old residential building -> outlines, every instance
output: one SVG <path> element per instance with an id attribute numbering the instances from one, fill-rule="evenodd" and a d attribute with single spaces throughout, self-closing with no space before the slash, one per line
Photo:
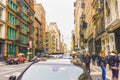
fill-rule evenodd
<path id="1" fill-rule="evenodd" d="M 6 9 L 5 4 L 6 6 L 6 1 L 4 0 L 0 0 L 0 55 L 1 53 L 3 56 L 4 50 L 5 43 L 4 45 L 5 41 L 5 21 L 6 13 Z"/>
<path id="2" fill-rule="evenodd" d="M 80 34 L 79 36 L 80 30 L 80 16 L 82 9 L 81 11 L 80 0 L 76 0 L 76 2 L 74 2 L 74 8 L 75 6 L 74 13 L 74 25 L 75 39 L 75 47 L 80 47 Z"/>
<path id="3" fill-rule="evenodd" d="M 51 52 L 51 43 L 52 39 L 51 38 L 50 29 L 48 25 L 46 25 L 46 52 L 49 53 Z"/>
<path id="4" fill-rule="evenodd" d="M 15 56 L 19 53 L 25 53 L 23 54 L 27 55 L 28 49 L 29 47 L 30 52 L 33 53 L 33 40 L 34 24 L 34 13 L 35 15 L 34 8 L 34 1 L 32 0 L 7 0 L 6 3 L 6 22 L 5 37 L 6 39 L 4 49 L 4 56 L 6 57 L 7 55 L 11 55 Z M 29 42 L 31 42 L 31 45 L 29 45 Z"/>
<path id="5" fill-rule="evenodd" d="M 86 32 L 87 24 L 85 20 L 85 5 L 84 0 L 76 0 L 76 2 L 74 4 L 75 9 L 74 12 L 74 27 L 75 31 L 74 29 L 75 33 L 75 50 L 78 50 L 85 51 L 86 43 Z"/>
<path id="6" fill-rule="evenodd" d="M 41 48 L 40 41 L 40 35 L 41 29 L 40 31 L 41 23 L 37 18 L 38 17 L 35 17 L 34 24 L 34 40 L 35 52 L 36 53 L 40 52 L 40 46 Z"/>
<path id="7" fill-rule="evenodd" d="M 120 1 L 118 0 L 112 0 L 108 1 L 110 0 L 105 0 L 105 6 L 104 4 L 105 8 L 104 10 L 105 18 L 105 27 L 106 33 L 103 34 L 105 35 L 102 39 L 102 49 L 103 49 L 107 52 L 109 52 L 113 50 L 113 49 L 117 49 L 120 54 L 120 45 L 117 44 L 120 44 L 120 36 L 119 38 L 120 34 Z"/>
<path id="8" fill-rule="evenodd" d="M 71 48 L 71 50 L 75 50 L 75 35 L 73 30 L 71 34 L 72 34 Z"/>
<path id="9" fill-rule="evenodd" d="M 41 23 L 40 32 L 40 45 L 41 47 L 40 48 L 41 52 L 45 52 L 46 50 L 46 14 L 45 16 L 46 13 L 42 5 L 43 4 L 35 4 L 35 13 L 36 11 L 35 15 Z"/>
<path id="10" fill-rule="evenodd" d="M 94 30 L 94 28 L 92 22 L 92 13 L 93 15 L 92 9 L 93 11 L 91 4 L 92 6 L 92 0 L 84 0 L 84 5 L 85 5 L 83 9 L 84 9 L 84 13 L 85 17 L 84 21 L 85 21 L 87 25 L 85 27 L 87 28 L 83 29 L 84 31 L 84 40 L 85 38 L 84 43 L 86 47 L 85 46 L 85 50 L 90 52 L 90 53 L 94 51 L 94 46 L 93 41 L 94 43 L 93 38 L 94 34 L 93 36 Z"/>
<path id="11" fill-rule="evenodd" d="M 59 52 L 60 50 L 60 32 L 58 28 L 58 26 L 56 22 L 52 22 L 48 25 L 49 27 L 49 34 L 51 35 L 48 35 L 52 38 L 49 38 L 50 42 L 49 46 L 50 44 L 50 47 L 51 52 Z"/>

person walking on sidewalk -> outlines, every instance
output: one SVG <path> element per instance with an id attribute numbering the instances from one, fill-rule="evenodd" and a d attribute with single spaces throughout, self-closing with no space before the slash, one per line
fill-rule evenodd
<path id="1" fill-rule="evenodd" d="M 99 54 L 98 61 L 99 59 L 99 63 L 102 71 L 102 80 L 106 80 L 106 62 L 107 60 L 104 50 L 101 50 Z"/>
<path id="2" fill-rule="evenodd" d="M 108 57 L 108 63 L 110 67 L 111 65 L 112 75 L 112 80 L 118 80 L 119 72 L 119 68 L 120 56 L 118 56 L 118 54 L 117 50 L 113 50 L 112 52 Z"/>
<path id="3" fill-rule="evenodd" d="M 92 56 L 92 64 L 95 65 L 96 55 L 95 57 L 95 52 L 93 52 L 91 58 Z"/>
<path id="4" fill-rule="evenodd" d="M 84 61 L 87 72 L 90 74 L 90 62 L 91 58 L 89 52 L 86 52 L 85 56 L 84 57 Z"/>

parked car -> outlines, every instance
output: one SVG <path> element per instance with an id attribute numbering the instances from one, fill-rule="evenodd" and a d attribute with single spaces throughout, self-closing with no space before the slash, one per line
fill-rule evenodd
<path id="1" fill-rule="evenodd" d="M 14 58 L 15 63 L 18 63 L 16 64 L 20 63 L 24 63 L 25 61 L 25 57 L 21 56 Z"/>
<path id="2" fill-rule="evenodd" d="M 63 59 L 72 59 L 72 55 L 69 53 L 64 53 L 63 55 Z"/>
<path id="3" fill-rule="evenodd" d="M 14 64 L 14 58 L 10 57 L 12 58 L 8 58 L 6 62 L 8 64 L 10 64 L 8 65 Z"/>
<path id="4" fill-rule="evenodd" d="M 87 75 L 87 73 L 85 73 L 84 69 L 79 65 L 75 65 L 73 62 L 72 64 L 70 59 L 49 59 L 51 60 L 40 61 L 33 63 L 27 68 L 17 77 L 14 75 L 9 77 L 9 80 L 91 80 L 90 76 Z"/>

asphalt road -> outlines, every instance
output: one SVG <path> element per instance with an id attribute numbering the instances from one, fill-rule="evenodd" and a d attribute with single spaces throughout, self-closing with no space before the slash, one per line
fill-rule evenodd
<path id="1" fill-rule="evenodd" d="M 14 75 L 18 76 L 30 63 L 30 62 L 27 63 L 14 65 L 5 65 L 0 67 L 0 80 L 8 80 L 9 76 Z"/>

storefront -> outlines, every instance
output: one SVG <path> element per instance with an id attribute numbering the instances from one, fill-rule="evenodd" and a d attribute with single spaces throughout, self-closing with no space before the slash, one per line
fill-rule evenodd
<path id="1" fill-rule="evenodd" d="M 4 53 L 4 39 L 0 39 L 0 55 Z"/>
<path id="2" fill-rule="evenodd" d="M 96 40 L 95 43 L 95 53 L 98 54 L 99 54 L 100 50 L 102 49 L 101 44 L 101 38 L 100 38 Z"/>
<path id="3" fill-rule="evenodd" d="M 28 50 L 27 47 L 21 46 L 19 46 L 19 47 L 19 53 L 24 53 L 25 55 L 26 57 L 27 55 Z"/>
<path id="4" fill-rule="evenodd" d="M 115 35 L 115 44 L 116 48 L 118 51 L 119 54 L 120 52 L 120 28 L 119 28 L 114 31 Z"/>
<path id="5" fill-rule="evenodd" d="M 113 50 L 115 49 L 115 40 L 114 33 L 105 33 L 107 34 L 103 37 L 101 39 L 102 50 L 104 50 L 106 54 L 107 54 Z"/>
<path id="6" fill-rule="evenodd" d="M 93 39 L 93 38 L 89 40 L 88 43 L 89 52 L 92 53 L 94 50 L 93 46 L 94 48 Z"/>

